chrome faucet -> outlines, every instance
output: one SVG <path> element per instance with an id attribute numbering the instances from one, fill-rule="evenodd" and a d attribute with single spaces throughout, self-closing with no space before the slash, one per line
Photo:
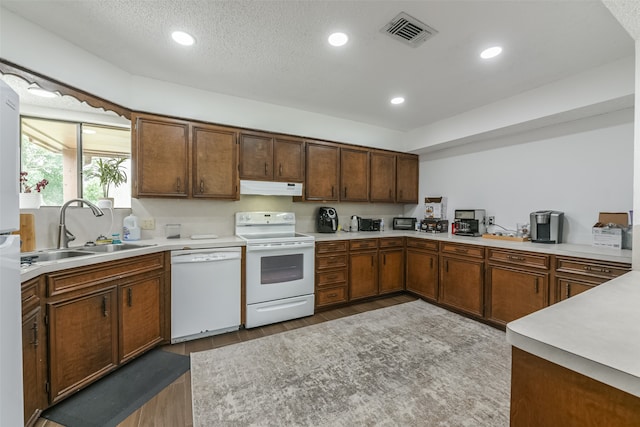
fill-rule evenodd
<path id="1" fill-rule="evenodd" d="M 60 210 L 60 214 L 58 230 L 57 249 L 64 249 L 68 248 L 69 242 L 75 240 L 76 237 L 70 232 L 67 229 L 65 223 L 66 210 L 69 205 L 74 202 L 79 202 L 84 204 L 90 207 L 94 216 L 98 217 L 104 215 L 102 210 L 92 203 L 84 199 L 79 198 L 75 198 L 68 201 L 63 204 Z"/>

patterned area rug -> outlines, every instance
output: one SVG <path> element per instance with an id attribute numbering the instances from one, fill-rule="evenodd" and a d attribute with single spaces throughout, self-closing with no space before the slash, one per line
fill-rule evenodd
<path id="1" fill-rule="evenodd" d="M 442 426 L 505 427 L 509 425 L 510 349 L 503 332 L 418 300 L 224 347 L 191 354 L 191 367 L 194 427 L 229 425 L 248 426 L 286 425 L 307 426 Z"/>

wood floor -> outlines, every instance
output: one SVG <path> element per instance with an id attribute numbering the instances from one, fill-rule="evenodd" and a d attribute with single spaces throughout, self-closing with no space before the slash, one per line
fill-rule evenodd
<path id="1" fill-rule="evenodd" d="M 195 352 L 216 348 L 311 325 L 359 313 L 390 306 L 415 300 L 417 298 L 404 294 L 356 304 L 341 308 L 321 312 L 309 317 L 247 330 L 243 330 L 173 345 L 163 346 L 163 350 L 185 355 Z M 189 427 L 193 426 L 191 402 L 191 382 L 190 371 L 188 371 L 124 420 L 118 427 Z M 60 424 L 40 418 L 36 423 L 35 427 L 65 427 Z"/>

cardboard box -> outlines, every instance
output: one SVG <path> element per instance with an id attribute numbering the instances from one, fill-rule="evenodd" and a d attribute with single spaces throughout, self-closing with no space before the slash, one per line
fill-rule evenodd
<path id="1" fill-rule="evenodd" d="M 446 219 L 446 214 L 447 210 L 446 203 L 446 197 L 425 197 L 425 219 Z"/>
<path id="2" fill-rule="evenodd" d="M 618 249 L 631 248 L 630 233 L 627 232 L 629 228 L 629 219 L 627 213 L 618 213 L 600 212 L 598 221 L 592 228 L 592 246 L 610 247 Z"/>

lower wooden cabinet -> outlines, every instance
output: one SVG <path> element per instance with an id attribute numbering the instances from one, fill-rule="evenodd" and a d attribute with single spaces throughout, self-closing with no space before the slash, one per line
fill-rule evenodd
<path id="1" fill-rule="evenodd" d="M 548 306 L 549 284 L 549 274 L 542 272 L 534 272 L 501 266 L 488 265 L 488 279 L 487 286 L 489 293 L 487 300 L 487 319 L 503 325 Z"/>
<path id="2" fill-rule="evenodd" d="M 428 300 L 436 301 L 438 297 L 438 242 L 424 239 L 411 238 L 407 238 L 406 247 L 406 280 L 405 282 L 406 290 L 416 294 Z"/>
<path id="3" fill-rule="evenodd" d="M 39 416 L 43 409 L 47 407 L 46 378 L 46 332 L 43 324 L 42 295 L 42 278 L 35 278 L 22 284 L 22 338 L 24 415 L 25 425 L 33 425 Z"/>
<path id="4" fill-rule="evenodd" d="M 365 251 L 351 252 L 349 256 L 349 294 L 350 300 L 355 300 L 378 295 L 378 254 L 377 250 L 367 250 Z"/>
<path id="5" fill-rule="evenodd" d="M 443 243 L 441 247 L 439 301 L 442 304 L 472 315 L 482 317 L 484 313 L 484 248 L 475 246 L 457 244 Z"/>
<path id="6" fill-rule="evenodd" d="M 75 392 L 112 370 L 118 365 L 118 344 L 117 287 L 113 286 L 73 298 L 48 303 L 50 376 L 50 402 L 54 403 Z"/>
<path id="7" fill-rule="evenodd" d="M 631 265 L 627 263 L 618 263 L 587 259 L 569 257 L 557 256 L 555 260 L 555 268 L 556 276 L 551 298 L 553 303 L 569 298 L 623 274 L 631 270 Z"/>
<path id="8" fill-rule="evenodd" d="M 348 302 L 348 255 L 347 251 L 348 245 L 348 241 L 332 241 L 330 242 L 319 242 L 316 244 L 315 275 L 315 305 L 317 308 L 330 306 Z"/>
<path id="9" fill-rule="evenodd" d="M 578 280 L 570 278 L 566 278 L 558 277 L 556 279 L 557 301 L 561 301 L 567 299 L 583 292 L 591 289 L 597 286 L 602 283 L 599 281 L 593 282 Z"/>

